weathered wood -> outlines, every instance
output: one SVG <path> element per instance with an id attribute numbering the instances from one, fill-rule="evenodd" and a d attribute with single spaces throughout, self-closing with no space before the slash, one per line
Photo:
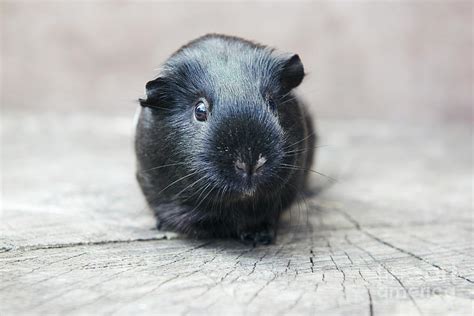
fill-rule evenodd
<path id="1" fill-rule="evenodd" d="M 317 312 L 333 314 L 472 314 L 474 280 L 472 202 L 472 158 L 471 131 L 469 126 L 419 126 L 371 121 L 320 120 L 319 127 L 322 136 L 316 169 L 337 179 L 337 184 L 314 174 L 311 184 L 313 190 L 324 188 L 318 196 L 305 195 L 286 217 L 276 244 L 266 247 L 249 248 L 233 241 L 211 240 L 164 239 L 164 234 L 153 230 L 154 223 L 135 184 L 130 118 L 126 117 L 74 116 L 44 114 L 36 117 L 8 114 L 2 118 L 2 214 L 0 226 L 0 314 L 127 314 L 136 313 L 195 314 L 231 312 L 249 314 L 313 314 Z"/>

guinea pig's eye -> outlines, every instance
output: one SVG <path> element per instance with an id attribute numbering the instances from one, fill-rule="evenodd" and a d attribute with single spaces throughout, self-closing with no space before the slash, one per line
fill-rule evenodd
<path id="1" fill-rule="evenodd" d="M 194 115 L 197 121 L 201 121 L 202 122 L 207 120 L 209 111 L 207 103 L 203 100 L 201 100 L 197 102 L 194 109 Z"/>

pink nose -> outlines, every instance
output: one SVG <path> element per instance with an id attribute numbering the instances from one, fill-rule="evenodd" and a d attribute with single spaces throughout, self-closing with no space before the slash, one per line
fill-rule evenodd
<path id="1" fill-rule="evenodd" d="M 266 158 L 260 155 L 258 160 L 256 161 L 254 165 L 251 165 L 239 159 L 236 160 L 235 164 L 235 168 L 239 174 L 240 173 L 243 176 L 250 176 L 254 174 L 258 174 L 261 170 L 266 161 Z"/>

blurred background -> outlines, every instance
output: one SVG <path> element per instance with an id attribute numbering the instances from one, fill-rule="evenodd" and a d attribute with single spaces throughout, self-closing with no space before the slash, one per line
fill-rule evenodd
<path id="1" fill-rule="evenodd" d="M 471 1 L 357 1 L 331 2 L 289 1 L 283 2 L 165 1 L 1 1 L 1 103 L 3 112 L 95 112 L 133 115 L 136 105 L 135 100 L 143 94 L 144 84 L 156 74 L 155 69 L 175 50 L 190 40 L 210 32 L 232 34 L 273 46 L 285 51 L 298 53 L 302 59 L 308 75 L 299 91 L 319 118 L 363 118 L 414 121 L 456 122 L 473 123 L 473 81 L 473 5 Z"/>

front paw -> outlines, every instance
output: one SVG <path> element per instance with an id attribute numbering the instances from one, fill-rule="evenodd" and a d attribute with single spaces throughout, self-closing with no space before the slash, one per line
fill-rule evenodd
<path id="1" fill-rule="evenodd" d="M 240 240 L 245 244 L 253 245 L 254 247 L 259 244 L 264 245 L 268 245 L 272 243 L 275 238 L 275 231 L 272 229 L 262 229 L 264 230 L 252 231 L 245 231 L 240 234 Z"/>

